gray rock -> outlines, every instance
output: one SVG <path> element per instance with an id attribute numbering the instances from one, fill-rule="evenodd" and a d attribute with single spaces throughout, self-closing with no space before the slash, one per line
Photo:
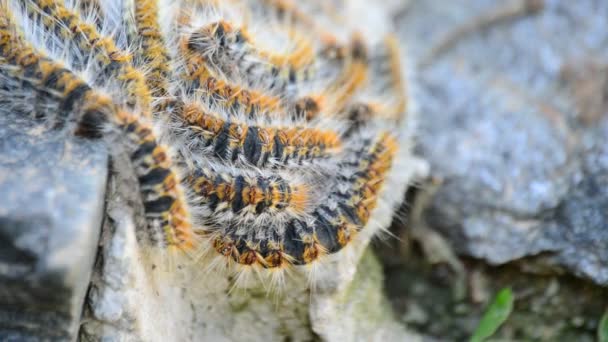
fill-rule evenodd
<path id="1" fill-rule="evenodd" d="M 103 211 L 108 159 L 103 146 L 97 142 L 86 141 L 46 131 L 39 126 L 32 126 L 24 119 L 3 113 L 0 117 L 0 340 L 75 340 L 79 326 L 83 302 L 87 291 L 92 266 L 96 255 Z"/>
<path id="2" fill-rule="evenodd" d="M 605 96 L 608 59 L 607 2 L 598 0 L 569 1 L 563 0 L 545 0 L 542 11 L 501 18 L 493 24 L 479 24 L 499 12 L 499 8 L 524 1 L 499 2 L 484 0 L 448 2 L 432 0 L 413 2 L 408 11 L 399 18 L 401 36 L 408 43 L 418 70 L 418 102 L 420 109 L 419 151 L 431 164 L 432 173 L 444 181 L 426 214 L 430 223 L 448 237 L 459 252 L 497 264 L 542 254 L 542 262 L 590 279 L 599 284 L 608 285 L 608 193 L 606 189 L 608 173 L 608 135 Z M 463 27 L 475 27 L 475 21 L 478 29 L 466 31 Z M 449 36 L 460 29 L 462 35 Z"/>

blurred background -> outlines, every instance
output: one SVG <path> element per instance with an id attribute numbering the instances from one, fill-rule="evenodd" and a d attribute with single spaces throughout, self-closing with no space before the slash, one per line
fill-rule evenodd
<path id="1" fill-rule="evenodd" d="M 376 244 L 385 268 L 385 286 L 398 318 L 412 330 L 443 340 L 466 340 L 477 329 L 498 329 L 493 338 L 498 340 L 589 341 L 608 338 L 599 323 L 608 305 L 608 53 L 608 0 L 569 1 L 565 0 L 456 0 L 412 0 L 394 13 L 399 36 L 409 52 L 415 98 L 419 113 L 418 153 L 431 163 L 431 176 L 408 193 L 409 204 L 401 208 L 408 221 L 396 220 L 391 229 L 402 241 L 391 239 Z M 492 311 L 492 306 L 501 310 L 494 322 L 480 320 L 484 312 Z M 397 248 L 385 248 L 387 243 Z"/>

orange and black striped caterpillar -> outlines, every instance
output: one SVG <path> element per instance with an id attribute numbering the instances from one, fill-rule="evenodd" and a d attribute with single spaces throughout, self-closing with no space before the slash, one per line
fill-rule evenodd
<path id="1" fill-rule="evenodd" d="M 408 151 L 408 103 L 397 41 L 391 36 L 366 35 L 343 24 L 326 25 L 333 17 L 311 5 L 300 9 L 293 0 L 184 0 L 172 2 L 149 0 L 0 0 L 0 102 L 12 111 L 34 118 L 52 129 L 93 139 L 104 139 L 111 150 L 127 154 L 138 183 L 147 222 L 145 233 L 149 249 L 195 255 L 210 250 L 228 262 L 262 269 L 311 264 L 327 255 L 337 253 L 364 231 L 374 230 L 374 216 L 391 214 L 401 198 L 407 179 L 399 177 L 398 163 Z"/>

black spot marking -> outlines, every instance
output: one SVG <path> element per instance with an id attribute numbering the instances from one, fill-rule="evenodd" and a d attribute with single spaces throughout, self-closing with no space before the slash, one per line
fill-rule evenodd
<path id="1" fill-rule="evenodd" d="M 76 102 L 83 98 L 91 88 L 86 84 L 84 83 L 79 85 L 75 88 L 70 91 L 64 99 L 59 107 L 60 112 L 69 112 L 73 109 Z"/>
<path id="2" fill-rule="evenodd" d="M 259 138 L 259 134 L 258 133 L 259 129 L 253 126 L 249 126 L 246 138 L 244 142 L 243 151 L 244 155 L 249 162 L 255 165 L 257 164 L 261 156 L 261 150 L 262 144 Z"/>
<path id="3" fill-rule="evenodd" d="M 139 182 L 141 186 L 154 185 L 161 184 L 168 177 L 171 172 L 171 170 L 163 168 L 155 168 L 146 174 L 138 177 Z"/>
<path id="4" fill-rule="evenodd" d="M 59 78 L 67 72 L 68 72 L 66 69 L 62 68 L 56 68 L 49 73 L 45 78 L 42 83 L 42 86 L 60 91 L 64 90 L 59 88 L 57 82 Z"/>
<path id="5" fill-rule="evenodd" d="M 263 177 L 258 177 L 257 180 L 257 185 L 260 190 L 265 194 L 266 198 L 265 200 L 259 202 L 256 206 L 256 213 L 259 214 L 265 211 L 269 204 L 268 202 L 271 200 L 269 194 L 269 189 L 270 185 L 268 181 L 268 180 Z"/>
<path id="6" fill-rule="evenodd" d="M 242 209 L 244 208 L 244 204 L 242 196 L 243 188 L 248 185 L 247 184 L 244 177 L 239 175 L 235 178 L 234 183 L 234 188 L 233 190 L 235 194 L 234 200 L 233 198 L 232 203 L 232 208 L 233 212 L 238 212 Z"/>
<path id="7" fill-rule="evenodd" d="M 305 248 L 305 246 L 302 240 L 297 231 L 297 229 L 305 225 L 305 223 L 299 220 L 293 220 L 285 227 L 284 244 L 284 252 L 290 256 L 294 258 L 293 263 L 296 265 L 300 265 L 304 264 L 303 256 Z"/>
<path id="8" fill-rule="evenodd" d="M 342 201 L 341 200 L 338 204 L 340 210 L 343 215 L 352 223 L 358 226 L 362 224 L 362 223 L 356 214 L 356 209 L 352 205 L 348 205 Z"/>
<path id="9" fill-rule="evenodd" d="M 102 129 L 104 125 L 107 121 L 107 117 L 106 113 L 100 110 L 96 109 L 86 111 L 81 118 L 76 131 L 75 134 L 79 136 L 96 139 L 101 138 L 103 134 Z"/>
<path id="10" fill-rule="evenodd" d="M 282 141 L 280 140 L 279 135 L 280 134 L 276 134 L 274 137 L 273 156 L 276 158 L 281 158 L 285 147 Z"/>
<path id="11" fill-rule="evenodd" d="M 352 58 L 357 61 L 366 62 L 368 58 L 366 48 L 362 42 L 357 40 L 353 43 L 351 54 Z"/>
<path id="12" fill-rule="evenodd" d="M 154 200 L 150 201 L 146 201 L 144 204 L 146 215 L 153 214 L 158 214 L 163 213 L 169 210 L 175 201 L 173 197 L 168 196 L 164 196 Z"/>
<path id="13" fill-rule="evenodd" d="M 336 225 L 328 220 L 326 216 L 333 218 L 337 217 L 336 213 L 332 211 L 327 207 L 323 206 L 313 213 L 313 217 L 315 218 L 315 230 L 316 236 L 319 242 L 328 252 L 333 253 L 339 251 L 342 247 L 339 243 L 337 239 L 337 229 Z M 322 209 L 326 215 L 321 214 Z"/>
<path id="14" fill-rule="evenodd" d="M 144 157 L 152 154 L 154 150 L 157 146 L 156 142 L 152 141 L 149 141 L 142 144 L 138 145 L 137 149 L 131 154 L 131 160 L 136 161 Z"/>
<path id="15" fill-rule="evenodd" d="M 228 148 L 229 138 L 230 122 L 225 122 L 215 140 L 214 145 L 214 151 L 215 155 L 221 158 L 225 158 Z"/>
<path id="16" fill-rule="evenodd" d="M 216 210 L 219 203 L 219 198 L 217 194 L 217 191 L 213 191 L 211 195 L 209 195 L 208 199 L 209 207 L 214 211 Z M 225 182 L 223 178 L 219 175 L 217 176 L 216 176 L 214 180 L 213 189 L 217 189 L 217 187 L 221 184 Z"/>

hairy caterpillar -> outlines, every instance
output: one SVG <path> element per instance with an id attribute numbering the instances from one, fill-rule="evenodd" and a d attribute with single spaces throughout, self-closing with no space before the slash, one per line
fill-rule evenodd
<path id="1" fill-rule="evenodd" d="M 373 220 L 379 206 L 383 216 L 399 204 L 407 179 L 399 179 L 397 164 L 408 151 L 408 110 L 397 42 L 391 36 L 371 37 L 339 24 L 327 26 L 329 8 L 316 15 L 314 3 L 299 9 L 295 2 L 266 0 L 223 1 L 181 0 L 170 5 L 152 0 L 73 1 L 51 0 L 0 0 L 0 103 L 67 133 L 106 141 L 111 150 L 117 144 L 128 156 L 137 179 L 147 222 L 148 249 L 197 256 L 204 252 L 213 253 L 225 262 L 263 270 L 313 264 L 351 244 L 361 233 L 372 234 L 380 227 Z"/>

